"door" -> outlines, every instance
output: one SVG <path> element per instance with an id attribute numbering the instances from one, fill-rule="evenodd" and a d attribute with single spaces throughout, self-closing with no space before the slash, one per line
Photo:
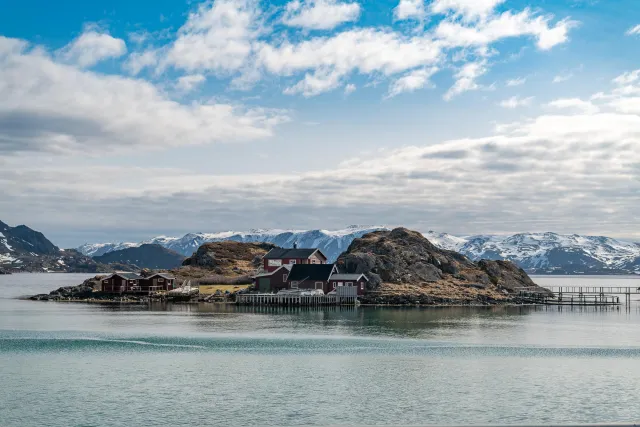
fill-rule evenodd
<path id="1" fill-rule="evenodd" d="M 260 278 L 259 281 L 259 285 L 258 287 L 260 292 L 269 292 L 271 289 L 270 282 L 270 278 Z"/>

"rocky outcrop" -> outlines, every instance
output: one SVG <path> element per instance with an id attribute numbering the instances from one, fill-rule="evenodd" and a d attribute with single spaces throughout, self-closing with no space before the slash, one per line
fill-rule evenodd
<path id="1" fill-rule="evenodd" d="M 537 287 L 523 270 L 508 261 L 482 261 L 475 263 L 458 253 L 437 248 L 420 233 L 402 228 L 397 228 L 390 231 L 376 231 L 353 241 L 346 252 L 339 257 L 337 262 L 341 270 L 348 273 L 363 273 L 369 278 L 368 295 L 362 301 L 367 302 L 393 301 L 390 303 L 488 303 L 505 302 L 515 299 L 519 287 Z"/>
<path id="2" fill-rule="evenodd" d="M 201 280 L 206 279 L 210 282 L 216 278 L 226 278 L 222 283 L 236 283 L 238 278 L 242 278 L 242 283 L 250 281 L 249 276 L 254 275 L 261 265 L 263 256 L 275 246 L 268 243 L 243 243 L 231 241 L 204 243 L 189 257 L 183 261 L 183 267 L 171 270 L 178 280 Z"/>

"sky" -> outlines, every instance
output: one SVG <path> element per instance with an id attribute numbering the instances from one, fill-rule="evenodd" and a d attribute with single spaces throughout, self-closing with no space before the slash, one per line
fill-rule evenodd
<path id="1" fill-rule="evenodd" d="M 63 247 L 74 247 L 86 242 L 139 241 L 153 236 L 259 228 L 336 229 L 352 224 L 401 225 L 422 231 L 435 230 L 459 235 L 549 231 L 640 239 L 640 9 L 634 0 L 391 0 L 299 0 L 270 2 L 247 0 L 30 1 L 4 0 L 0 20 L 0 219 L 10 225 L 27 224 Z"/>

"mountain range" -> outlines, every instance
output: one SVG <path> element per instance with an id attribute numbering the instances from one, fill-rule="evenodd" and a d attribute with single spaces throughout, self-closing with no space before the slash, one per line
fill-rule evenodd
<path id="1" fill-rule="evenodd" d="M 640 274 L 640 244 L 599 236 L 565 235 L 554 233 L 520 233 L 508 236 L 488 235 L 460 236 L 430 231 L 422 234 L 439 248 L 460 252 L 475 261 L 482 259 L 513 261 L 531 274 Z M 202 243 L 229 240 L 241 242 L 269 242 L 281 247 L 291 247 L 296 244 L 300 247 L 316 247 L 321 249 L 330 260 L 334 260 L 347 249 L 353 240 L 373 231 L 389 229 L 383 226 L 352 226 L 339 230 L 269 230 L 257 229 L 244 232 L 231 231 L 218 233 L 190 233 L 180 237 L 159 236 L 143 242 L 84 244 L 77 250 L 88 256 L 98 256 L 118 250 L 136 247 L 146 244 L 157 244 L 186 256 L 190 256 Z"/>

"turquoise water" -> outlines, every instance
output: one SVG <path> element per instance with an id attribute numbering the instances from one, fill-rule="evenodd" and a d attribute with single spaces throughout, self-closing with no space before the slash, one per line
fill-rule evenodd
<path id="1" fill-rule="evenodd" d="M 82 281 L 83 275 L 0 275 L 0 389 L 0 426 L 147 426 L 228 425 L 237 426 L 272 425 L 390 425 L 571 423 L 636 421 L 640 419 L 640 305 L 636 302 L 631 310 L 527 307 L 391 309 L 372 308 L 311 310 L 238 308 L 233 306 L 189 305 L 137 307 L 20 301 L 9 297 L 49 290 L 58 286 Z M 597 278 L 603 286 L 640 286 L 639 278 Z M 562 286 L 585 278 L 544 278 Z"/>

